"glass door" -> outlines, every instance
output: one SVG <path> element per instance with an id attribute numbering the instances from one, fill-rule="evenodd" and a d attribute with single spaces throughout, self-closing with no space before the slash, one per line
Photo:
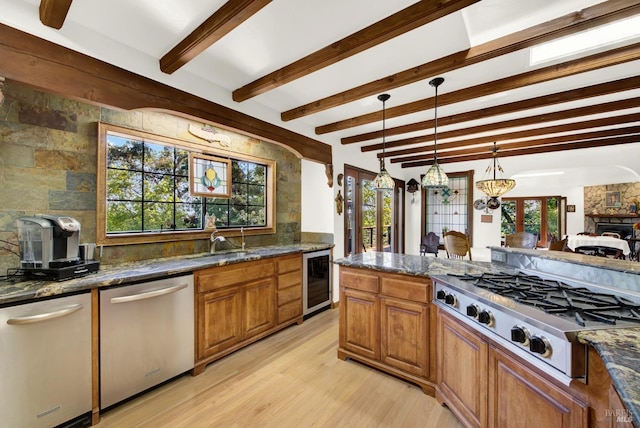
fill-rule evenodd
<path id="1" fill-rule="evenodd" d="M 561 204 L 563 198 L 556 196 L 544 196 L 540 197 L 512 198 L 503 198 L 501 208 L 501 236 L 503 243 L 506 235 L 524 231 L 536 234 L 538 237 L 538 247 L 547 247 L 549 243 L 559 239 L 563 235 L 565 227 L 564 221 L 564 211 Z"/>
<path id="2" fill-rule="evenodd" d="M 346 202 L 345 229 L 345 251 L 347 255 L 367 251 L 392 252 L 402 252 L 403 248 L 398 237 L 398 231 L 402 230 L 402 222 L 398 220 L 404 217 L 400 206 L 404 193 L 404 182 L 396 181 L 396 190 L 377 191 L 373 183 L 375 173 L 361 170 L 351 167 L 345 167 L 345 196 Z"/>

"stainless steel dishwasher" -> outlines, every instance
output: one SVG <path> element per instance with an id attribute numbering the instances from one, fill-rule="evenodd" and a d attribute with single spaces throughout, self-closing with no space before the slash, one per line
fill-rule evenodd
<path id="1" fill-rule="evenodd" d="M 188 275 L 100 290 L 100 408 L 104 409 L 145 390 L 194 368 L 194 300 L 193 275 Z"/>
<path id="2" fill-rule="evenodd" d="M 0 425 L 4 427 L 27 427 L 34 428 L 59 426 L 87 426 L 91 424 L 92 397 L 91 299 L 88 293 L 0 308 L 0 398 Z"/>

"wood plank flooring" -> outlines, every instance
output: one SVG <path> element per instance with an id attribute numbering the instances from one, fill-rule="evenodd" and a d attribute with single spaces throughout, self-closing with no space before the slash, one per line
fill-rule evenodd
<path id="1" fill-rule="evenodd" d="M 98 428 L 169 427 L 173 428 L 186 427 L 276 427 L 280 428 L 329 427 L 433 427 L 444 428 L 461 426 L 448 409 L 439 405 L 434 398 L 426 395 L 418 387 L 353 361 L 342 361 L 337 358 L 338 330 L 338 309 L 323 312 L 307 320 L 301 325 L 295 325 L 211 364 L 198 376 L 186 375 L 102 414 Z"/>

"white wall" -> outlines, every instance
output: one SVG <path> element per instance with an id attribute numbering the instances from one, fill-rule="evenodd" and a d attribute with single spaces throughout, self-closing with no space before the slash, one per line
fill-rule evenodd
<path id="1" fill-rule="evenodd" d="M 335 210 L 335 203 L 331 203 L 335 197 L 333 194 L 333 189 L 328 186 L 328 179 L 325 173 L 325 166 L 320 163 L 302 160 L 301 187 L 302 214 L 301 219 L 301 231 L 305 232 L 326 233 L 334 233 L 334 219 L 333 214 Z M 338 171 L 334 175 L 334 189 L 336 185 Z"/>

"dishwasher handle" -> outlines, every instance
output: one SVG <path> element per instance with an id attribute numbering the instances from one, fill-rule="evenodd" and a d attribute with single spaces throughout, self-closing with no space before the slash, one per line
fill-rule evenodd
<path id="1" fill-rule="evenodd" d="M 8 319 L 6 323 L 10 325 L 19 325 L 35 323 L 42 322 L 61 317 L 69 315 L 82 309 L 84 305 L 80 304 L 75 304 L 68 307 L 58 310 L 51 312 L 28 316 Z"/>
<path id="2" fill-rule="evenodd" d="M 123 303 L 141 300 L 152 298 L 169 294 L 176 292 L 185 288 L 189 285 L 187 283 L 178 285 L 141 293 L 118 297 L 111 298 L 110 301 L 113 304 Z"/>

